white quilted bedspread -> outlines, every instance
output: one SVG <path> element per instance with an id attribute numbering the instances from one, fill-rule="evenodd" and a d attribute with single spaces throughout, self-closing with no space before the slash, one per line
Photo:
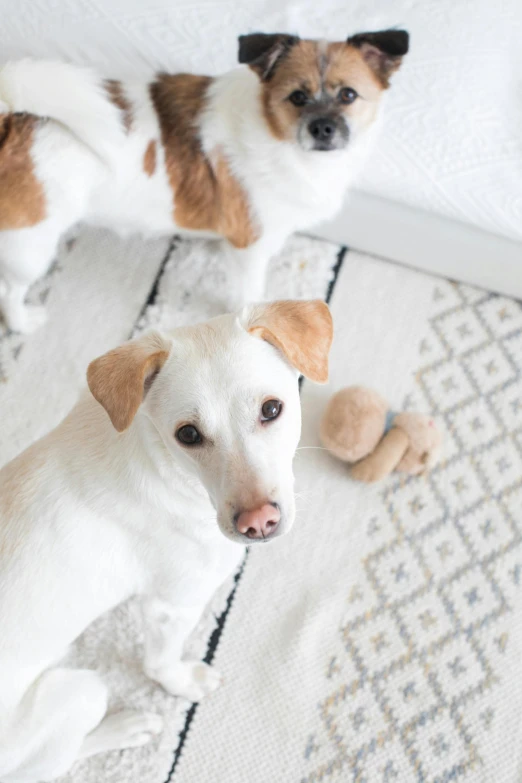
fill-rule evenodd
<path id="1" fill-rule="evenodd" d="M 2 60 L 26 55 L 58 56 L 100 67 L 107 75 L 122 76 L 158 67 L 216 73 L 231 67 L 235 62 L 237 34 L 255 30 L 269 31 L 283 29 L 313 36 L 340 37 L 358 31 L 396 25 L 408 28 L 412 35 L 412 50 L 389 98 L 381 140 L 360 184 L 365 191 L 457 219 L 514 239 L 522 239 L 522 4 L 521 0 L 395 0 L 213 0 L 0 0 L 0 56 Z"/>

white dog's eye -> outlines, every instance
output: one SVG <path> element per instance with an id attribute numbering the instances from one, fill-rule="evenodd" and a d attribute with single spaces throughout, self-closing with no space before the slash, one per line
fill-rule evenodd
<path id="1" fill-rule="evenodd" d="M 197 428 L 192 425 L 184 425 L 177 430 L 176 434 L 176 438 L 183 444 L 189 446 L 200 444 L 202 442 L 202 438 Z"/>
<path id="2" fill-rule="evenodd" d="M 282 410 L 283 406 L 282 401 L 275 399 L 271 399 L 264 402 L 261 409 L 261 421 L 264 422 L 272 420 L 277 418 L 280 414 Z"/>

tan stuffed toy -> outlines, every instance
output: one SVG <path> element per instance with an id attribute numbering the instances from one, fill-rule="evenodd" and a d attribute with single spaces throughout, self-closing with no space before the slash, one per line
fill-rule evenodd
<path id="1" fill-rule="evenodd" d="M 395 470 L 417 475 L 435 465 L 440 449 L 442 437 L 431 416 L 408 412 L 396 413 L 391 411 L 387 402 L 375 391 L 362 387 L 346 387 L 338 392 L 331 398 L 323 417 L 320 430 L 321 441 L 328 450 L 342 461 L 352 463 L 351 476 L 359 481 L 372 482 L 380 480 Z"/>

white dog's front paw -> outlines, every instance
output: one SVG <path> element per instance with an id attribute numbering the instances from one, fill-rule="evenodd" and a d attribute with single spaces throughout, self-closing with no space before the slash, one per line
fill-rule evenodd
<path id="1" fill-rule="evenodd" d="M 223 683 L 223 678 L 221 674 L 210 666 L 202 662 L 187 662 L 187 666 L 191 667 L 191 671 L 193 680 L 193 688 L 197 693 L 200 699 L 218 689 Z"/>
<path id="2" fill-rule="evenodd" d="M 25 305 L 12 310 L 7 308 L 4 317 L 8 327 L 10 330 L 24 334 L 30 334 L 43 326 L 47 320 L 47 316 L 46 309 L 41 306 Z"/>
<path id="3" fill-rule="evenodd" d="M 12 112 L 8 104 L 1 100 L 0 101 L 0 115 L 4 114 L 8 114 Z"/>
<path id="4" fill-rule="evenodd" d="M 103 731 L 104 743 L 112 749 L 123 749 L 133 747 L 139 747 L 149 743 L 154 737 L 162 732 L 164 725 L 163 719 L 159 714 L 125 710 L 106 717 L 100 727 Z"/>
<path id="5" fill-rule="evenodd" d="M 182 661 L 170 669 L 155 673 L 150 673 L 153 679 L 160 683 L 170 694 L 186 698 L 193 702 L 198 702 L 217 689 L 223 682 L 222 677 L 218 672 L 208 665 L 199 661 Z"/>

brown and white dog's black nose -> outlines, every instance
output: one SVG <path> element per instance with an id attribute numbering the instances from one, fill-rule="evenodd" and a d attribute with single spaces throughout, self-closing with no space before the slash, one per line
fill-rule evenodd
<path id="1" fill-rule="evenodd" d="M 271 503 L 265 503 L 260 507 L 255 509 L 242 511 L 235 515 L 234 519 L 236 528 L 239 533 L 251 539 L 267 539 L 275 533 L 279 525 L 281 514 L 277 504 Z"/>
<path id="2" fill-rule="evenodd" d="M 329 142 L 335 133 L 336 127 L 335 121 L 331 118 L 325 117 L 321 117 L 315 119 L 310 122 L 308 128 L 311 135 L 317 142 Z"/>

